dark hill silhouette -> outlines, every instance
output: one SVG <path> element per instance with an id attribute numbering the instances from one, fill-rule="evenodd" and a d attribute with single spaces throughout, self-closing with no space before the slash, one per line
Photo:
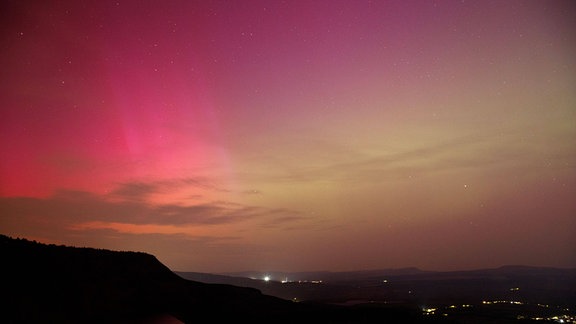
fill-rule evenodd
<path id="1" fill-rule="evenodd" d="M 339 307 L 332 305 L 294 303 L 283 299 L 262 294 L 259 290 L 223 284 L 208 284 L 187 280 L 175 274 L 152 255 L 136 252 L 118 252 L 106 250 L 50 245 L 0 235 L 0 253 L 2 261 L 1 287 L 4 301 L 1 308 L 0 321 L 7 323 L 144 323 L 156 318 L 179 320 L 186 323 L 201 322 L 221 323 L 239 322 L 262 323 L 300 323 L 318 319 L 325 323 L 419 322 L 421 318 L 417 310 L 408 308 L 389 309 L 364 307 Z"/>

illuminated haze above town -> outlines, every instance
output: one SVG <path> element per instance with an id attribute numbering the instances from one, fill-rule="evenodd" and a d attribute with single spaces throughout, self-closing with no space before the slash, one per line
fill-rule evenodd
<path id="1" fill-rule="evenodd" d="M 0 233 L 49 243 L 151 253 L 173 270 L 211 272 L 254 270 L 310 271 L 416 267 L 427 270 L 462 270 L 514 264 L 576 268 L 576 6 L 570 1 L 61 1 L 1 1 L 0 143 Z"/>

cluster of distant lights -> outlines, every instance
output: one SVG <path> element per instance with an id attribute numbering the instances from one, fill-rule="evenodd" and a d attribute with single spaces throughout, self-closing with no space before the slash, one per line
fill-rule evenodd
<path id="1" fill-rule="evenodd" d="M 425 306 L 422 310 L 424 315 L 436 315 L 436 313 L 438 310 L 438 308 L 426 308 Z M 454 309 L 455 309 L 459 307 L 463 308 L 467 308 L 474 307 L 470 304 L 463 304 L 459 306 L 457 305 L 451 305 L 445 308 Z M 444 316 L 448 316 L 448 314 L 446 313 L 441 314 Z"/>
<path id="2" fill-rule="evenodd" d="M 531 320 L 544 321 L 553 321 L 557 323 L 571 323 L 576 324 L 576 316 L 566 315 L 557 315 L 559 316 L 543 317 L 532 317 Z M 520 301 L 500 300 L 495 300 L 489 301 L 483 300 L 482 305 L 503 304 L 524 305 L 525 303 Z M 281 281 L 282 284 L 289 283 L 309 283 L 318 284 L 322 283 L 322 280 L 310 280 L 312 281 L 304 280 L 292 281 L 287 278 Z M 436 315 L 440 308 L 431 307 L 429 308 L 423 306 L 422 311 L 424 315 Z M 463 304 L 461 305 L 451 305 L 444 308 L 446 309 L 469 308 L 474 306 L 470 304 Z M 266 283 L 272 280 L 271 276 L 266 275 L 262 278 Z M 551 305 L 543 304 L 535 304 L 540 307 L 549 308 Z M 526 319 L 526 317 L 522 315 L 518 315 L 517 320 Z M 510 291 L 519 291 L 521 288 L 515 287 L 510 289 Z M 563 311 L 569 311 L 570 309 L 564 307 Z M 443 316 L 448 316 L 448 313 L 442 313 Z M 293 301 L 298 302 L 298 298 L 294 298 Z M 383 283 L 388 283 L 388 280 L 383 280 Z"/>
<path id="3" fill-rule="evenodd" d="M 539 321 L 549 321 L 557 323 L 569 323 L 576 324 L 576 316 L 564 314 L 562 315 L 558 315 L 546 317 L 533 317 L 529 318 L 522 315 L 518 315 L 517 318 L 518 320 L 529 319 Z M 528 303 L 525 303 L 520 301 L 500 300 L 485 301 L 482 301 L 482 305 L 503 304 L 524 305 Z M 422 310 L 423 314 L 428 316 L 433 315 L 437 315 L 441 308 L 433 307 L 423 307 Z M 460 306 L 456 305 L 451 305 L 444 308 L 444 309 L 469 308 L 474 306 L 470 304 L 464 304 Z M 536 304 L 537 306 L 545 308 L 550 308 L 550 305 L 544 304 Z M 570 308 L 563 308 L 562 311 L 570 311 Z M 448 316 L 448 313 L 444 312 L 443 311 L 442 316 Z M 514 291 L 519 290 L 519 288 L 513 288 Z"/>
<path id="4" fill-rule="evenodd" d="M 523 305 L 524 303 L 520 301 L 515 301 L 499 300 L 495 300 L 493 301 L 482 301 L 482 304 L 486 305 L 495 304 L 510 304 Z M 542 304 L 537 304 L 540 305 Z M 546 304 L 545 306 L 547 306 Z"/>
<path id="5" fill-rule="evenodd" d="M 559 315 L 561 316 L 543 317 L 534 317 L 530 318 L 531 320 L 542 321 L 553 321 L 557 323 L 576 323 L 576 316 L 566 315 Z M 521 315 L 520 315 L 516 318 L 519 319 L 525 319 L 525 317 Z"/>
<path id="6" fill-rule="evenodd" d="M 307 283 L 320 284 L 324 281 L 320 280 L 298 280 L 296 281 L 288 280 L 288 278 L 286 278 L 281 281 L 282 284 L 291 283 Z M 269 275 L 265 275 L 262 279 L 264 280 L 262 281 L 268 282 L 272 280 L 272 279 Z"/>

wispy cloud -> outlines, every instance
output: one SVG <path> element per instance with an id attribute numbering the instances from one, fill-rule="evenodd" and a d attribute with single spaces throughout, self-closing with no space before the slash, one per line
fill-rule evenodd
<path id="1" fill-rule="evenodd" d="M 532 167 L 536 157 L 546 154 L 550 156 L 553 152 L 545 152 L 544 146 L 538 145 L 526 140 L 522 132 L 518 131 L 509 131 L 498 133 L 472 133 L 436 141 L 432 140 L 418 145 L 396 146 L 395 148 L 377 147 L 371 153 L 350 151 L 346 155 L 342 155 L 342 150 L 331 152 L 332 145 L 324 148 L 326 159 L 319 159 L 319 163 L 302 163 L 298 161 L 283 165 L 272 172 L 254 170 L 250 173 L 242 174 L 245 179 L 256 179 L 260 183 L 283 182 L 306 182 L 323 181 L 353 183 L 377 183 L 383 180 L 400 179 L 409 175 L 418 175 L 449 171 L 472 169 L 479 171 L 502 167 L 506 168 L 512 166 L 516 168 Z M 556 160 L 569 161 L 574 159 L 573 151 L 566 149 L 554 153 Z"/>
<path id="2" fill-rule="evenodd" d="M 153 183 L 133 182 L 129 182 L 120 184 L 116 189 L 111 192 L 111 195 L 127 200 L 132 201 L 140 201 L 146 199 L 151 194 L 155 193 L 159 190 L 159 186 Z"/>
<path id="3" fill-rule="evenodd" d="M 170 184 L 178 183 L 185 185 L 198 183 L 198 179 L 185 179 L 159 182 L 133 182 L 121 184 L 108 195 L 98 195 L 84 191 L 62 190 L 47 198 L 15 197 L 0 197 L 0 227 L 9 232 L 33 231 L 35 236 L 48 236 L 49 232 L 65 235 L 67 230 L 84 231 L 108 229 L 122 233 L 139 234 L 163 234 L 167 235 L 180 234 L 191 236 L 212 236 L 218 231 L 207 231 L 206 227 L 227 226 L 252 220 L 278 225 L 304 220 L 296 215 L 300 212 L 282 209 L 273 209 L 224 201 L 215 201 L 189 205 L 174 203 L 154 204 L 146 200 L 149 195 L 164 191 Z"/>
<path id="4" fill-rule="evenodd" d="M 109 197 L 132 201 L 134 200 L 139 201 L 147 199 L 151 194 L 164 193 L 185 188 L 197 188 L 204 191 L 217 192 L 221 193 L 231 191 L 226 189 L 215 179 L 207 177 L 186 177 L 184 178 L 169 179 L 150 181 L 130 181 L 118 183 L 116 188 L 109 193 Z"/>

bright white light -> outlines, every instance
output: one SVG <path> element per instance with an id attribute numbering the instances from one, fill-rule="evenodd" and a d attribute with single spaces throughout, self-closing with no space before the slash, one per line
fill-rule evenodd
<path id="1" fill-rule="evenodd" d="M 264 279 L 264 281 L 268 282 L 269 280 L 270 282 L 270 276 L 265 276 Z"/>

